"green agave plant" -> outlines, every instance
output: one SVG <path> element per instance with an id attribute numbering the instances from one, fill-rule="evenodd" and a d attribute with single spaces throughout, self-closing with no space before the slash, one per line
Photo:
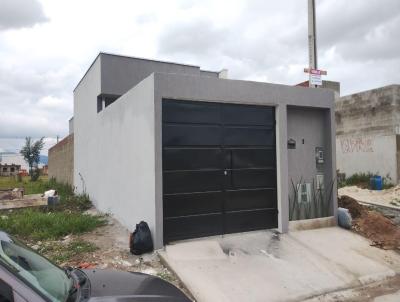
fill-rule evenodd
<path id="1" fill-rule="evenodd" d="M 291 194 L 289 194 L 289 221 L 316 218 L 322 217 L 326 217 L 331 215 L 332 201 L 332 197 L 335 183 L 335 179 L 330 182 L 328 187 L 322 188 L 318 188 L 316 180 L 313 179 L 311 183 L 305 182 L 302 176 L 298 182 L 296 182 L 291 179 Z M 309 192 L 307 189 L 307 201 L 298 201 L 303 197 L 299 194 L 305 194 L 300 191 L 303 187 L 308 185 L 310 188 Z"/>

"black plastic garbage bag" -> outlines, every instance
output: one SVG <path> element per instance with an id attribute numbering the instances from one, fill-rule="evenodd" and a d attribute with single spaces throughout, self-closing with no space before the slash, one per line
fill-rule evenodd
<path id="1" fill-rule="evenodd" d="M 153 249 L 153 243 L 150 230 L 148 225 L 146 222 L 142 221 L 138 224 L 136 224 L 136 228 L 134 232 L 131 234 L 130 243 L 130 251 L 131 253 L 136 255 L 140 255 L 147 252 L 151 252 Z"/>

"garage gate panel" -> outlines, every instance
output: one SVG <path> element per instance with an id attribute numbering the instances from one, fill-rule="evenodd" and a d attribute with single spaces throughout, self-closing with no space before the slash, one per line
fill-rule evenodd
<path id="1" fill-rule="evenodd" d="M 274 107 L 173 100 L 163 100 L 162 111 L 163 175 L 164 241 L 168 241 L 196 237 L 277 227 L 275 120 Z"/>

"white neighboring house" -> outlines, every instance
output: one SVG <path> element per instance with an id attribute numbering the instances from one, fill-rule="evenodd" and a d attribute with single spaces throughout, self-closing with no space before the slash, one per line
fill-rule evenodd
<path id="1" fill-rule="evenodd" d="M 22 155 L 15 153 L 8 153 L 4 154 L 0 154 L 0 163 L 3 164 L 13 164 L 20 165 L 21 167 L 21 169 L 26 169 L 24 170 L 29 171 L 29 167 L 28 165 L 25 161 Z"/>

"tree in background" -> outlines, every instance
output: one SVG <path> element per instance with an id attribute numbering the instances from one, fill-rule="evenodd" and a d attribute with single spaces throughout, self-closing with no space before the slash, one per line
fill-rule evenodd
<path id="1" fill-rule="evenodd" d="M 31 137 L 26 137 L 25 145 L 23 147 L 20 151 L 20 153 L 24 158 L 24 160 L 28 163 L 29 167 L 29 174 L 31 178 L 31 181 L 35 181 L 38 179 L 39 175 L 39 171 L 38 166 L 40 159 L 40 153 L 43 148 L 44 144 L 44 137 L 40 138 L 39 140 L 35 141 L 32 140 Z"/>

